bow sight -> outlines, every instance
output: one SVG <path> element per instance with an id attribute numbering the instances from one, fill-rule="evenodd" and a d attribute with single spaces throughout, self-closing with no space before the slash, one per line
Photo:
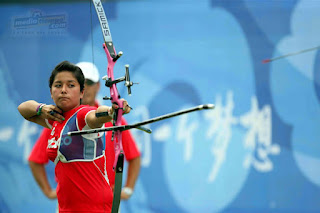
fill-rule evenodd
<path id="1" fill-rule="evenodd" d="M 120 82 L 125 81 L 125 84 L 124 84 L 127 88 L 128 95 L 130 96 L 131 94 L 131 86 L 133 86 L 133 84 L 137 84 L 139 83 L 134 83 L 130 81 L 129 64 L 125 65 L 126 70 L 125 71 L 125 76 L 121 77 L 117 79 L 113 80 L 107 75 L 102 77 L 103 80 L 105 80 L 105 86 L 110 88 L 114 84 L 116 84 Z M 112 100 L 112 97 L 105 96 L 103 99 L 106 100 Z M 120 95 L 118 95 L 119 97 L 117 98 L 120 98 Z M 118 52 L 121 53 L 122 56 L 122 52 Z"/>

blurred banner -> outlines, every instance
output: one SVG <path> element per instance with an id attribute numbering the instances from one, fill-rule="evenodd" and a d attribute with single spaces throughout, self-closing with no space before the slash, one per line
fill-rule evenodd
<path id="1" fill-rule="evenodd" d="M 103 3 L 109 23 L 116 50 L 125 52 L 115 67 L 116 78 L 124 75 L 125 64 L 130 64 L 131 80 L 140 83 L 132 88 L 132 96 L 123 95 L 134 109 L 126 117 L 128 124 L 200 104 L 215 103 L 215 110 L 196 112 L 149 125 L 154 132 L 150 135 L 136 130 L 132 130 L 142 154 L 142 169 L 133 195 L 129 201 L 122 201 L 120 213 L 180 213 L 219 212 L 223 213 L 304 212 L 320 212 L 320 51 L 315 50 L 263 64 L 262 60 L 276 57 L 320 45 L 320 2 L 309 0 L 276 1 L 264 0 L 181 0 L 163 1 L 150 0 L 146 1 L 113 1 Z M 31 213 L 56 212 L 57 201 L 50 201 L 41 192 L 32 176 L 27 159 L 32 147 L 41 131 L 40 127 L 24 120 L 17 110 L 17 106 L 23 101 L 32 99 L 49 104 L 53 103 L 48 85 L 48 78 L 54 66 L 65 59 L 73 62 L 88 61 L 96 64 L 102 77 L 106 75 L 107 61 L 102 46 L 103 40 L 100 26 L 93 5 L 89 1 L 80 3 L 20 4 L 2 4 L 0 8 L 0 160 L 0 213 Z M 47 168 L 51 184 L 55 187 L 54 164 L 50 163 Z M 100 103 L 110 105 L 101 98 L 109 93 L 108 88 L 101 88 L 99 95 Z M 126 94 L 126 88 L 119 85 L 121 94 Z"/>

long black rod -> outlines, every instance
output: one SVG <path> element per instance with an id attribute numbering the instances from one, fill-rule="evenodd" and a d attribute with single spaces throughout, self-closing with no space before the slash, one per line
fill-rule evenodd
<path id="1" fill-rule="evenodd" d="M 137 128 L 144 125 L 156 122 L 162 120 L 170 118 L 184 114 L 200 110 L 207 109 L 214 109 L 214 105 L 212 104 L 204 104 L 206 105 L 201 105 L 187 109 L 171 113 L 167 114 L 157 117 L 140 122 L 133 124 L 118 126 L 103 128 L 93 129 L 89 130 L 85 130 L 69 132 L 68 133 L 69 136 L 78 135 L 89 134 L 101 132 L 110 131 L 115 130 L 115 131 L 119 130 L 122 131 L 134 128 Z"/>

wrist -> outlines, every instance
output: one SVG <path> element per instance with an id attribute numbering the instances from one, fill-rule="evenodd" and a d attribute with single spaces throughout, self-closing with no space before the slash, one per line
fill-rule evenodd
<path id="1" fill-rule="evenodd" d="M 129 187 L 123 187 L 122 189 L 122 193 L 123 191 L 126 195 L 131 196 L 133 193 L 133 189 Z"/>
<path id="2" fill-rule="evenodd" d="M 51 190 L 51 189 L 48 185 L 48 187 L 43 188 L 43 190 L 42 190 L 44 194 L 48 197 L 49 197 Z"/>
<path id="3" fill-rule="evenodd" d="M 37 115 L 40 116 L 41 115 L 43 106 L 47 105 L 45 104 L 40 103 L 37 107 L 36 110 Z"/>

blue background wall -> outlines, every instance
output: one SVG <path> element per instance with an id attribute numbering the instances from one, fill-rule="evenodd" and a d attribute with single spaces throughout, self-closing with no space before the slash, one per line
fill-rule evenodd
<path id="1" fill-rule="evenodd" d="M 265 64 L 260 63 L 263 59 L 270 58 L 320 45 L 320 2 L 311 0 L 272 1 L 268 0 L 214 0 L 160 1 L 150 0 L 146 1 L 115 1 L 104 4 L 116 50 L 125 52 L 123 56 L 117 63 L 115 71 L 117 77 L 123 76 L 125 64 L 130 64 L 132 81 L 141 83 L 133 88 L 133 96 L 124 96 L 134 109 L 126 118 L 130 123 L 199 104 L 212 102 L 217 106 L 214 111 L 198 112 L 149 125 L 154 134 L 150 135 L 132 130 L 142 154 L 142 169 L 131 201 L 122 202 L 121 213 L 180 212 L 185 213 L 198 212 L 320 212 L 320 130 L 320 51 L 312 51 Z M 0 212 L 55 212 L 56 201 L 49 201 L 38 188 L 27 165 L 27 158 L 34 143 L 39 135 L 41 128 L 22 119 L 16 108 L 22 101 L 33 99 L 45 103 L 51 103 L 47 80 L 53 67 L 64 59 L 72 62 L 89 61 L 96 63 L 102 77 L 106 73 L 107 62 L 102 47 L 103 39 L 99 23 L 93 7 L 89 2 L 80 3 L 22 4 L 4 4 L 0 6 L 0 202 Z M 54 166 L 50 163 L 47 168 L 50 181 L 54 185 Z M 101 99 L 109 91 L 102 87 L 99 97 L 102 103 L 109 104 Z M 125 95 L 125 88 L 121 87 L 120 93 Z"/>

